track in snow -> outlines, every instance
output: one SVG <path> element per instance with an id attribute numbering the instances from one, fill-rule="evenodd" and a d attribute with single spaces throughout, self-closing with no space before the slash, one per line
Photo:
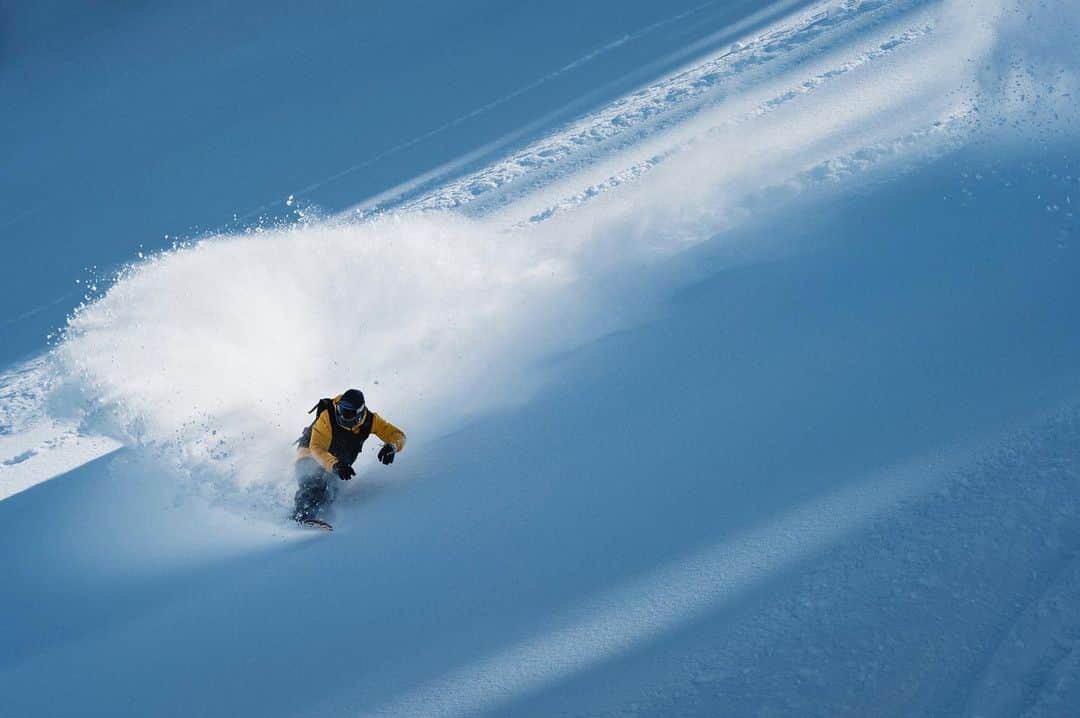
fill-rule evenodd
<path id="1" fill-rule="evenodd" d="M 696 62 L 585 117 L 483 169 L 427 191 L 411 183 L 396 193 L 393 189 L 359 206 L 361 212 L 459 210 L 474 216 L 495 213 L 529 197 L 545 195 L 545 189 L 601 165 L 595 180 L 570 196 L 553 198 L 552 204 L 535 209 L 525 222 L 536 222 L 572 208 L 640 176 L 670 156 L 692 149 L 702 136 L 721 133 L 737 135 L 763 115 L 842 76 L 927 38 L 932 42 L 941 9 L 935 3 L 879 0 L 857 3 L 844 0 L 819 3 Z M 695 122 L 690 134 L 678 129 Z"/>

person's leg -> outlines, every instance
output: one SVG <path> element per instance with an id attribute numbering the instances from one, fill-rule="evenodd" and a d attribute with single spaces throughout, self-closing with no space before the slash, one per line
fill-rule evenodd
<path id="1" fill-rule="evenodd" d="M 328 499 L 327 475 L 320 465 L 312 459 L 303 459 L 296 464 L 295 470 L 299 487 L 295 495 L 295 505 L 292 518 L 297 521 L 302 521 L 318 517 L 319 512 Z"/>

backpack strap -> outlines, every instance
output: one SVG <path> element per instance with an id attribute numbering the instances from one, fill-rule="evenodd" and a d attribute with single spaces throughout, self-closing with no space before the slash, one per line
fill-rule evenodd
<path id="1" fill-rule="evenodd" d="M 320 413 L 323 409 L 328 410 L 333 407 L 333 400 L 330 398 L 323 398 L 319 400 L 317 404 L 310 409 L 307 413 L 311 414 L 318 409 Z M 316 412 L 316 419 L 318 415 Z"/>
<path id="2" fill-rule="evenodd" d="M 304 428 L 300 436 L 293 444 L 304 449 L 310 446 L 310 440 L 312 429 L 319 416 L 323 410 L 330 411 L 330 421 L 336 423 L 333 412 L 333 400 L 330 398 L 321 398 L 319 402 L 308 411 L 307 414 L 315 413 L 315 418 L 308 426 Z"/>

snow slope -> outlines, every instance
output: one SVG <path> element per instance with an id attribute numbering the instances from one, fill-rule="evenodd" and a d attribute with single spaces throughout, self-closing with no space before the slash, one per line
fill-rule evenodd
<path id="1" fill-rule="evenodd" d="M 191 241 L 130 263 L 78 308 L 52 351 L 8 370 L 0 381 L 0 565 L 14 579 L 0 597 L 0 715 L 1067 715 L 1075 700 L 1078 497 L 1078 268 L 1077 10 L 1062 4 L 826 0 L 673 11 L 548 71 L 385 151 L 401 157 L 639 44 L 627 79 L 593 82 L 592 106 L 551 103 L 519 132 L 491 132 L 483 142 L 330 215 L 307 207 L 294 222 Z M 314 397 L 362 385 L 372 405 L 409 432 L 409 448 L 389 470 L 363 458 L 359 479 L 341 488 L 332 536 L 305 534 L 283 521 L 291 493 L 287 449 Z"/>

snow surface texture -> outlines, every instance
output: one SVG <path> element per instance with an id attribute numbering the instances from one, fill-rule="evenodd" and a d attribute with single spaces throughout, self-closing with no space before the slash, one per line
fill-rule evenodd
<path id="1" fill-rule="evenodd" d="M 1067 715 L 1080 699 L 1075 674 L 1080 541 L 1078 375 L 1080 136 L 1080 11 L 1066 3 L 829 1 L 690 6 L 569 56 L 552 69 L 289 194 L 288 207 L 385 158 L 399 158 L 581 74 L 589 105 L 541 106 L 531 123 L 484 140 L 328 214 L 301 201 L 293 222 L 200 238 L 139 258 L 111 277 L 96 277 L 53 348 L 0 376 L 0 566 L 15 579 L 1 597 L 0 715 Z M 330 538 L 288 527 L 290 443 L 315 399 L 353 385 L 409 435 L 409 448 L 388 471 L 365 457 L 339 497 Z M 618 61 L 622 78 L 600 75 L 600 63 Z"/>

